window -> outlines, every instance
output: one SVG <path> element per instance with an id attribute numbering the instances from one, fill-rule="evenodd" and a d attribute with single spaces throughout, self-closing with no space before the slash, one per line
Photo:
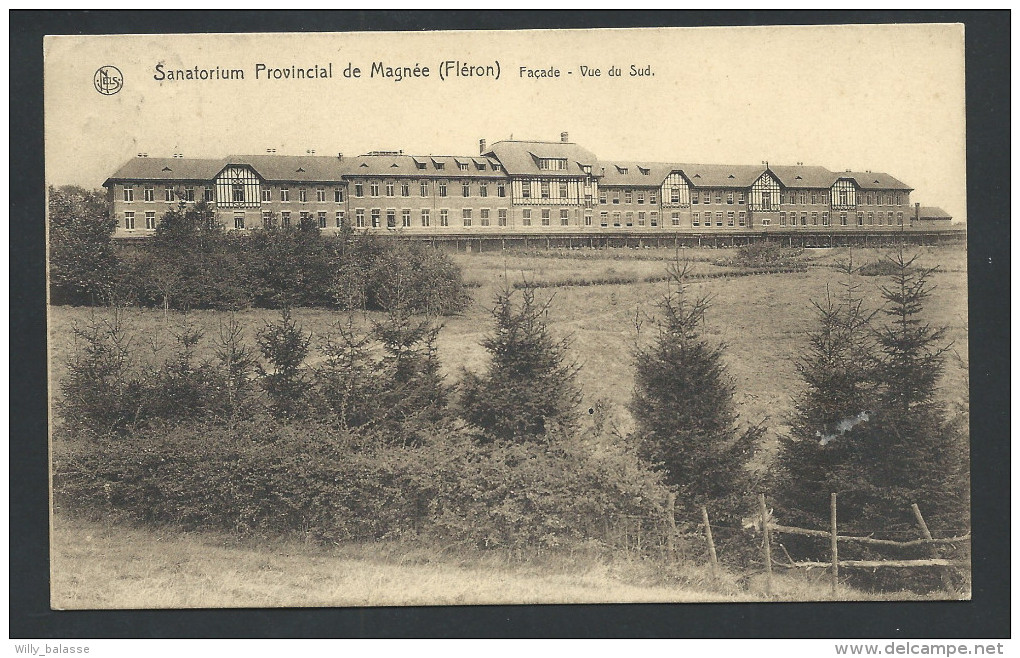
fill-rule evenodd
<path id="1" fill-rule="evenodd" d="M 174 201 L 175 196 L 174 191 L 172 187 L 168 185 L 164 188 L 165 192 L 165 201 L 170 202 Z M 244 196 L 243 185 L 235 184 L 234 187 L 235 189 L 234 200 L 237 201 L 236 189 L 239 188 L 241 189 L 241 196 L 240 201 L 244 201 Z"/>
<path id="2" fill-rule="evenodd" d="M 334 188 L 334 203 L 340 203 L 344 201 L 344 197 L 343 192 L 345 191 L 341 188 Z"/>
<path id="3" fill-rule="evenodd" d="M 746 225 L 746 213 L 742 211 L 738 213 L 738 225 L 742 227 Z"/>
<path id="4" fill-rule="evenodd" d="M 394 183 L 391 181 L 386 181 L 386 197 L 394 197 Z"/>
<path id="5" fill-rule="evenodd" d="M 372 197 L 379 197 L 380 187 L 378 182 L 372 182 L 370 185 L 370 193 Z"/>
<path id="6" fill-rule="evenodd" d="M 129 185 L 125 185 L 123 188 L 123 200 L 126 202 L 133 202 L 134 196 L 133 191 L 133 187 Z"/>
<path id="7" fill-rule="evenodd" d="M 893 224 L 893 218 L 894 214 L 890 211 L 887 216 L 887 225 L 892 226 Z"/>
<path id="8" fill-rule="evenodd" d="M 146 224 L 145 228 L 149 230 L 154 230 L 156 227 L 156 221 L 155 212 L 145 212 L 145 220 Z"/>
<path id="9" fill-rule="evenodd" d="M 897 216 L 897 225 L 902 226 L 903 224 L 903 213 L 898 211 Z"/>
<path id="10" fill-rule="evenodd" d="M 344 224 L 345 216 L 345 211 L 341 210 L 336 211 L 336 215 L 335 219 L 337 228 L 341 228 Z"/>
<path id="11" fill-rule="evenodd" d="M 273 216 L 272 212 L 268 211 L 263 211 L 262 216 L 262 225 L 264 229 L 268 229 L 272 227 L 273 220 Z"/>
<path id="12" fill-rule="evenodd" d="M 365 209 L 356 209 L 356 227 L 361 228 L 365 227 Z"/>
<path id="13" fill-rule="evenodd" d="M 674 226 L 680 226 L 680 213 L 676 212 L 670 215 L 669 219 L 670 223 Z M 691 224 L 694 226 L 701 226 L 701 213 L 694 213 L 691 217 Z"/>
<path id="14" fill-rule="evenodd" d="M 691 214 L 691 226 L 701 226 L 701 213 L 695 213 Z M 680 226 L 680 213 L 676 212 L 673 215 L 673 226 Z"/>
<path id="15" fill-rule="evenodd" d="M 326 228 L 327 224 L 327 213 L 324 211 L 320 211 L 317 213 L 318 225 L 320 229 Z M 324 190 L 323 195 L 324 197 Z"/>
<path id="16" fill-rule="evenodd" d="M 208 186 L 204 188 L 204 193 L 203 197 L 206 202 L 211 202 L 213 199 L 213 188 Z"/>
<path id="17" fill-rule="evenodd" d="M 469 165 L 466 163 L 459 163 L 458 161 L 458 166 L 461 171 L 466 171 L 469 169 Z"/>
<path id="18" fill-rule="evenodd" d="M 401 197 L 410 197 L 410 186 L 408 182 L 404 181 L 405 182 L 401 182 Z"/>
<path id="19" fill-rule="evenodd" d="M 800 195 L 800 203 L 802 204 L 806 204 L 807 200 L 807 193 L 805 192 L 801 192 Z"/>
<path id="20" fill-rule="evenodd" d="M 291 227 L 291 211 L 282 211 L 281 214 L 281 222 L 283 227 Z M 363 227 L 363 215 L 364 211 L 362 210 L 362 225 Z"/>
<path id="21" fill-rule="evenodd" d="M 691 204 L 696 206 L 699 202 L 699 192 L 693 192 L 691 196 Z M 676 196 L 676 202 L 679 203 L 679 188 L 676 188 L 677 195 Z M 673 197 L 671 193 L 671 202 Z"/>
<path id="22" fill-rule="evenodd" d="M 718 189 L 715 193 L 715 203 L 718 204 L 722 204 L 722 191 Z"/>
<path id="23" fill-rule="evenodd" d="M 544 180 L 540 182 L 540 197 L 543 199 L 550 199 L 550 182 Z"/>
<path id="24" fill-rule="evenodd" d="M 727 216 L 727 226 L 729 227 L 733 227 L 734 223 L 735 215 L 733 211 L 726 212 Z"/>
<path id="25" fill-rule="evenodd" d="M 560 209 L 560 222 L 561 226 L 568 226 L 569 224 L 568 213 L 568 209 Z"/>
<path id="26" fill-rule="evenodd" d="M 649 203 L 653 205 L 657 204 L 657 194 L 653 192 L 649 194 Z"/>
<path id="27" fill-rule="evenodd" d="M 559 198 L 564 199 L 568 198 L 568 185 L 566 181 L 561 181 L 558 185 Z"/>
<path id="28" fill-rule="evenodd" d="M 401 214 L 402 220 L 402 227 L 406 228 L 411 226 L 411 209 L 403 209 Z"/>
<path id="29" fill-rule="evenodd" d="M 599 202 L 602 206 L 607 204 L 607 194 L 604 190 L 599 193 Z"/>
<path id="30" fill-rule="evenodd" d="M 326 192 L 324 188 L 316 188 L 316 198 L 317 202 L 322 203 L 326 202 Z"/>
<path id="31" fill-rule="evenodd" d="M 716 215 L 716 226 L 718 227 L 722 227 L 723 225 L 723 213 L 721 212 L 717 212 Z"/>
<path id="32" fill-rule="evenodd" d="M 531 218 L 532 214 L 531 209 L 522 209 L 522 224 L 525 226 L 531 226 Z"/>
<path id="33" fill-rule="evenodd" d="M 449 209 L 441 209 L 440 212 L 440 227 L 449 227 Z"/>
<path id="34" fill-rule="evenodd" d="M 586 213 L 584 216 L 584 226 L 592 226 L 593 222 L 593 219 L 591 214 Z"/>
<path id="35" fill-rule="evenodd" d="M 874 224 L 874 212 L 868 212 L 867 215 L 867 222 L 869 226 Z"/>
<path id="36" fill-rule="evenodd" d="M 542 209 L 541 214 L 542 226 L 549 226 L 551 217 L 551 211 L 548 209 Z"/>
<path id="37" fill-rule="evenodd" d="M 625 220 L 626 226 L 631 227 L 633 226 L 634 214 L 633 212 L 628 211 L 625 216 Z"/>
<path id="38" fill-rule="evenodd" d="M 811 223 L 816 226 L 818 225 L 819 213 L 817 212 L 812 212 L 811 215 Z"/>
<path id="39" fill-rule="evenodd" d="M 245 193 L 243 184 L 237 183 L 232 185 L 232 201 L 238 203 L 243 203 L 245 200 Z M 167 187 L 167 201 L 171 200 L 170 197 L 172 193 L 171 189 Z"/>
<path id="40" fill-rule="evenodd" d="M 300 222 L 299 226 L 305 227 L 310 220 L 310 215 L 308 211 L 300 211 Z"/>
<path id="41" fill-rule="evenodd" d="M 299 188 L 299 202 L 302 203 L 307 203 L 307 189 L 303 188 Z"/>
<path id="42" fill-rule="evenodd" d="M 243 212 L 238 212 L 234 214 L 234 228 L 237 230 L 241 230 L 245 229 L 245 216 Z"/>
<path id="43" fill-rule="evenodd" d="M 284 187 L 280 189 L 280 202 L 289 202 L 289 188 Z M 361 196 L 360 192 L 357 196 Z M 360 183 L 359 186 L 360 188 Z"/>
<path id="44" fill-rule="evenodd" d="M 371 228 L 379 228 L 381 224 L 381 211 L 378 209 L 371 209 Z"/>
<path id="45" fill-rule="evenodd" d="M 645 194 L 642 192 L 638 192 L 636 196 L 636 200 L 638 204 L 644 204 L 645 200 Z"/>
<path id="46" fill-rule="evenodd" d="M 802 226 L 806 226 L 807 224 L 807 212 L 802 212 L 800 218 L 800 225 Z"/>
<path id="47" fill-rule="evenodd" d="M 829 213 L 827 212 L 822 212 L 822 222 L 823 226 L 829 226 Z"/>
<path id="48" fill-rule="evenodd" d="M 125 223 L 125 230 L 134 230 L 135 226 L 135 213 L 130 211 L 124 213 Z"/>
<path id="49" fill-rule="evenodd" d="M 637 216 L 638 218 L 638 226 L 644 226 L 645 224 L 645 216 L 646 218 L 645 212 L 638 212 Z"/>
<path id="50" fill-rule="evenodd" d="M 395 209 L 387 209 L 387 217 L 386 226 L 391 229 L 396 228 L 396 213 Z"/>
<path id="51" fill-rule="evenodd" d="M 502 227 L 507 226 L 507 209 L 498 209 L 498 225 Z"/>
<path id="52" fill-rule="evenodd" d="M 267 188 L 262 189 L 261 197 L 263 202 L 272 202 L 272 193 L 271 189 Z"/>
<path id="53" fill-rule="evenodd" d="M 506 197 L 506 190 L 505 183 L 501 182 L 497 184 L 497 197 Z"/>
<path id="54" fill-rule="evenodd" d="M 768 218 L 763 218 L 761 221 L 762 226 L 768 226 L 771 224 L 771 220 Z"/>
<path id="55" fill-rule="evenodd" d="M 840 225 L 843 226 L 847 226 L 848 224 L 847 213 L 845 212 L 841 212 L 840 215 Z"/>
<path id="56" fill-rule="evenodd" d="M 650 215 L 650 224 L 653 228 L 654 227 L 658 226 L 658 212 L 651 212 Z"/>
<path id="57" fill-rule="evenodd" d="M 479 196 L 482 197 L 487 197 L 487 184 L 486 182 L 482 182 L 480 183 L 479 184 Z"/>
<path id="58" fill-rule="evenodd" d="M 733 205 L 734 201 L 734 196 L 733 192 L 727 192 L 726 197 L 726 203 L 729 205 Z"/>
<path id="59" fill-rule="evenodd" d="M 812 193 L 811 196 L 811 202 L 812 204 L 816 204 L 817 202 L 817 195 L 814 193 Z"/>
<path id="60" fill-rule="evenodd" d="M 446 182 L 440 182 L 438 185 L 438 197 L 447 197 L 447 186 Z"/>
<path id="61" fill-rule="evenodd" d="M 746 198 L 746 193 L 742 191 L 742 192 L 739 193 L 738 200 L 738 205 L 742 205 L 745 204 Z"/>
<path id="62" fill-rule="evenodd" d="M 539 160 L 539 168 L 545 170 L 567 170 L 567 159 L 563 158 L 543 158 Z"/>
<path id="63" fill-rule="evenodd" d="M 624 194 L 624 202 L 627 204 L 631 204 L 633 201 L 633 195 L 631 190 L 626 190 Z"/>
<path id="64" fill-rule="evenodd" d="M 613 204 L 617 204 L 617 206 L 620 202 L 620 196 L 619 192 L 614 192 L 613 199 Z"/>
<path id="65" fill-rule="evenodd" d="M 621 213 L 619 212 L 614 212 L 613 215 L 613 226 L 616 227 L 620 227 L 621 225 Z"/>
<path id="66" fill-rule="evenodd" d="M 858 212 L 857 215 L 857 225 L 859 226 L 863 226 L 864 224 L 864 213 L 862 212 Z"/>
<path id="67" fill-rule="evenodd" d="M 154 202 L 154 186 L 145 186 L 143 190 L 143 200 L 146 202 Z"/>
<path id="68" fill-rule="evenodd" d="M 780 226 L 786 226 L 787 222 L 787 216 L 786 212 L 781 212 L 779 215 L 779 222 Z"/>
<path id="69" fill-rule="evenodd" d="M 670 191 L 670 202 L 673 204 L 680 204 L 680 187 L 672 187 Z M 695 194 L 692 199 L 692 203 L 697 203 L 697 195 Z"/>
<path id="70" fill-rule="evenodd" d="M 470 182 L 464 181 L 462 184 L 462 197 L 470 197 Z"/>
<path id="71" fill-rule="evenodd" d="M 433 161 L 434 166 L 437 170 L 441 170 L 445 169 L 445 164 L 446 163 L 442 162 Z"/>
<path id="72" fill-rule="evenodd" d="M 608 212 L 600 212 L 600 226 L 604 228 L 608 226 Z"/>
<path id="73" fill-rule="evenodd" d="M 429 227 L 431 223 L 430 213 L 430 209 L 421 209 L 421 217 L 420 219 L 422 227 Z"/>

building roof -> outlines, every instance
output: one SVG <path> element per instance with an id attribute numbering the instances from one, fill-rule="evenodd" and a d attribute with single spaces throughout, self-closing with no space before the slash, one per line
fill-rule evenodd
<path id="1" fill-rule="evenodd" d="M 695 187 L 728 188 L 748 188 L 765 172 L 765 165 L 712 165 L 687 163 L 677 165 Z"/>
<path id="2" fill-rule="evenodd" d="M 681 168 L 675 163 L 620 161 L 600 161 L 597 168 L 593 168 L 593 173 L 602 175 L 598 184 L 605 186 L 650 186 L 659 187 L 670 173 Z"/>
<path id="3" fill-rule="evenodd" d="M 403 177 L 441 176 L 453 178 L 501 178 L 506 176 L 496 159 L 483 156 L 460 156 L 410 155 L 399 153 L 374 153 L 343 160 L 343 171 L 346 176 Z M 461 165 L 467 165 L 467 170 L 461 170 Z"/>
<path id="4" fill-rule="evenodd" d="M 232 165 L 249 165 L 266 181 L 304 182 L 340 182 L 343 172 L 341 158 L 334 156 L 324 156 L 308 155 L 298 156 L 261 154 L 263 155 L 232 155 L 223 160 L 223 166 Z"/>
<path id="5" fill-rule="evenodd" d="M 107 181 L 104 185 L 112 181 L 123 180 L 184 180 L 207 181 L 212 180 L 225 164 L 224 159 L 166 158 L 135 157 L 131 159 L 117 170 Z"/>
<path id="6" fill-rule="evenodd" d="M 511 141 L 506 140 L 494 143 L 484 155 L 496 157 L 509 175 L 551 175 L 584 176 L 583 166 L 591 166 L 593 174 L 597 173 L 598 159 L 593 153 L 572 142 Z M 566 159 L 568 167 L 566 171 L 549 171 L 539 167 L 539 159 Z"/>
<path id="7" fill-rule="evenodd" d="M 913 189 L 901 181 L 883 172 L 843 172 L 836 175 L 837 178 L 852 178 L 861 189 L 870 190 L 884 190 L 895 189 L 912 191 Z"/>
<path id="8" fill-rule="evenodd" d="M 947 212 L 939 207 L 927 207 L 921 206 L 918 210 L 918 216 L 920 219 L 931 220 L 951 220 L 952 216 Z"/>
<path id="9" fill-rule="evenodd" d="M 783 186 L 787 188 L 812 188 L 827 189 L 831 187 L 837 178 L 835 173 L 822 166 L 786 165 L 770 166 L 768 167 L 775 175 Z"/>

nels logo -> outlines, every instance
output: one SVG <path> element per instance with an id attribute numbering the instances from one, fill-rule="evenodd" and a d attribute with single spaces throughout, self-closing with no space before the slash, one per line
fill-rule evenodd
<path id="1" fill-rule="evenodd" d="M 94 87 L 100 94 L 107 95 L 112 95 L 118 93 L 123 87 L 123 75 L 117 67 L 110 65 L 98 68 L 94 76 Z"/>

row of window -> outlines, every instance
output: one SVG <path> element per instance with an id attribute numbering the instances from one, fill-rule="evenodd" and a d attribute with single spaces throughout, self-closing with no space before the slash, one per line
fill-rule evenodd
<path id="1" fill-rule="evenodd" d="M 386 197 L 395 197 L 398 190 L 398 183 L 389 180 L 383 184 L 374 181 L 369 183 L 369 197 L 380 197 L 384 188 Z M 417 185 L 420 196 L 424 198 L 430 195 L 430 180 L 421 180 Z M 489 182 L 483 181 L 477 184 L 477 197 L 489 197 Z M 399 182 L 399 195 L 403 197 L 410 197 L 412 184 L 407 181 Z M 438 181 L 436 185 L 437 195 L 441 197 L 448 197 L 448 181 Z M 472 197 L 472 182 L 463 180 L 460 184 L 462 197 Z M 365 182 L 358 181 L 354 183 L 354 197 L 361 198 L 365 197 Z M 496 197 L 506 197 L 506 182 L 497 182 L 495 186 Z"/>
<path id="2" fill-rule="evenodd" d="M 398 228 L 397 211 L 393 209 L 385 210 L 385 221 L 381 209 L 355 209 L 355 228 L 380 228 L 384 226 L 388 228 Z M 461 226 L 471 227 L 477 217 L 480 226 L 490 226 L 493 219 L 492 209 L 484 208 L 479 210 L 476 218 L 473 209 L 461 209 Z M 419 211 L 417 219 L 421 227 L 428 227 L 432 225 L 433 214 L 431 209 L 425 208 Z M 412 227 L 414 220 L 411 209 L 401 209 L 399 226 L 405 228 Z M 439 209 L 438 214 L 438 226 L 445 227 L 450 226 L 450 209 Z M 508 223 L 508 209 L 497 209 L 495 218 L 497 226 L 506 227 Z M 338 227 L 341 221 L 338 216 Z"/>
<path id="3" fill-rule="evenodd" d="M 644 204 L 646 196 L 644 191 L 639 191 L 635 193 L 631 190 L 623 190 L 623 203 L 628 204 L 632 204 L 636 195 L 636 204 Z M 599 203 L 602 205 L 608 205 L 608 192 L 603 189 L 599 195 Z M 621 193 L 618 191 L 613 191 L 612 196 L 612 204 L 621 204 Z M 657 204 L 657 192 L 648 192 L 648 203 L 652 205 Z M 679 188 L 673 188 L 676 193 L 677 203 L 679 203 Z"/>
<path id="4" fill-rule="evenodd" d="M 635 213 L 630 211 L 624 213 L 618 212 L 613 212 L 610 216 L 610 212 L 602 211 L 600 214 L 600 226 L 604 228 L 609 226 L 611 217 L 613 227 L 619 227 L 623 226 L 630 227 L 635 226 Z M 647 214 L 648 226 L 655 227 L 659 226 L 659 213 L 654 211 Z M 639 210 L 636 214 L 636 226 L 646 226 L 646 213 Z M 586 225 L 588 224 L 586 216 Z"/>

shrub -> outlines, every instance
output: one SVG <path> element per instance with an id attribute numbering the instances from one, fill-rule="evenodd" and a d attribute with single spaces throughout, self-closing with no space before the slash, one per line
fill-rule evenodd
<path id="1" fill-rule="evenodd" d="M 308 376 L 303 367 L 303 363 L 309 352 L 310 338 L 295 321 L 288 307 L 283 307 L 279 322 L 269 323 L 259 331 L 257 338 L 260 351 L 269 364 L 270 369 L 266 369 L 260 364 L 256 364 L 263 388 L 269 396 L 276 414 L 281 417 L 302 415 L 310 409 L 307 394 L 310 388 Z"/>
<path id="2" fill-rule="evenodd" d="M 50 302 L 57 304 L 103 304 L 113 302 L 111 286 L 118 268 L 118 259 L 112 243 L 112 237 L 117 221 L 111 216 L 105 192 L 98 190 L 90 191 L 76 186 L 50 187 L 48 191 Z"/>
<path id="3" fill-rule="evenodd" d="M 866 264 L 859 269 L 860 276 L 890 276 L 896 274 L 896 265 L 888 260 L 883 259 Z"/>

